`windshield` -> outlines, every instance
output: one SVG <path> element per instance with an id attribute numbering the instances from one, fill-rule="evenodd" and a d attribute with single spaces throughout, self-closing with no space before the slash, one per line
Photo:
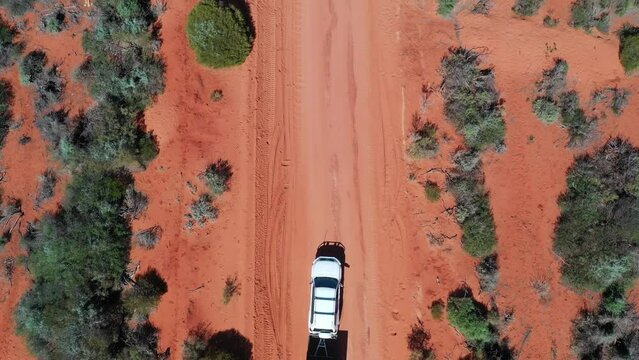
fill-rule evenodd
<path id="1" fill-rule="evenodd" d="M 337 285 L 337 280 L 332 278 L 321 277 L 319 278 L 315 278 L 314 282 L 314 286 L 317 288 L 331 288 L 336 289 L 338 284 Z"/>

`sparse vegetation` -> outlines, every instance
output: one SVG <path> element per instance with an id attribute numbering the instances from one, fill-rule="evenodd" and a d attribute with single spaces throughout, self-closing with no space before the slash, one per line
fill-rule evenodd
<path id="1" fill-rule="evenodd" d="M 591 103 L 596 104 L 603 103 L 607 105 L 612 111 L 616 115 L 621 115 L 623 111 L 628 104 L 631 93 L 628 89 L 613 87 L 608 87 L 594 91 L 591 97 Z"/>
<path id="2" fill-rule="evenodd" d="M 132 219 L 136 219 L 147 209 L 148 205 L 148 198 L 142 193 L 137 191 L 131 183 L 126 190 L 124 205 L 121 211 L 123 217 L 126 217 Z"/>
<path id="3" fill-rule="evenodd" d="M 37 79 L 41 77 L 44 72 L 45 67 L 48 61 L 46 53 L 40 50 L 35 50 L 28 53 L 22 60 L 19 67 L 20 73 L 20 79 L 23 84 L 33 84 Z"/>
<path id="4" fill-rule="evenodd" d="M 562 272 L 564 281 L 573 288 L 601 291 L 613 284 L 630 282 L 639 275 L 639 251 L 637 245 L 639 241 L 639 169 L 639 151 L 627 142 L 619 139 L 612 139 L 596 153 L 579 157 L 569 172 L 567 181 L 568 189 L 560 198 L 561 215 L 556 227 L 554 248 L 557 254 L 563 258 Z"/>
<path id="5" fill-rule="evenodd" d="M 465 296 L 453 296 L 449 297 L 447 305 L 448 319 L 451 325 L 455 327 L 466 339 L 473 347 L 480 347 L 484 344 L 489 343 L 493 338 L 493 334 L 488 320 L 486 308 L 482 305 L 474 300 L 471 295 Z"/>
<path id="6" fill-rule="evenodd" d="M 122 296 L 123 306 L 129 313 L 138 318 L 144 318 L 154 310 L 159 302 L 161 296 L 166 293 L 168 289 L 166 283 L 155 269 L 151 269 L 141 275 L 137 275 L 131 287 L 123 291 Z"/>
<path id="7" fill-rule="evenodd" d="M 22 52 L 24 48 L 24 44 L 16 41 L 17 30 L 0 17 L 0 71 L 15 64 L 15 63 Z"/>
<path id="8" fill-rule="evenodd" d="M 223 302 L 224 304 L 228 304 L 235 295 L 239 295 L 240 287 L 240 285 L 238 281 L 237 276 L 231 277 L 230 276 L 226 278 L 223 293 Z"/>
<path id="9" fill-rule="evenodd" d="M 480 288 L 482 292 L 494 293 L 497 287 L 498 282 L 499 278 L 499 268 L 497 256 L 495 253 L 482 259 L 480 263 L 476 266 L 476 270 L 479 277 Z"/>
<path id="10" fill-rule="evenodd" d="M 8 134 L 12 124 L 13 120 L 13 113 L 11 109 L 13 102 L 14 98 L 12 88 L 9 82 L 5 80 L 0 80 L 0 149 L 4 146 L 6 138 Z"/>
<path id="11" fill-rule="evenodd" d="M 567 76 L 569 68 L 567 62 L 562 59 L 555 59 L 553 68 L 544 70 L 542 78 L 539 82 L 536 83 L 537 91 L 550 99 L 554 99 L 565 89 L 567 82 Z"/>
<path id="12" fill-rule="evenodd" d="M 188 220 L 186 224 L 187 228 L 193 228 L 196 224 L 202 227 L 208 222 L 217 219 L 217 210 L 213 204 L 211 196 L 207 194 L 202 194 L 191 206 L 191 212 L 187 216 Z"/>
<path id="13" fill-rule="evenodd" d="M 436 320 L 440 320 L 444 312 L 445 308 L 445 303 L 441 300 L 435 300 L 431 305 L 431 316 Z"/>
<path id="14" fill-rule="evenodd" d="M 546 303 L 551 300 L 551 288 L 549 283 L 547 279 L 540 278 L 532 281 L 531 284 L 532 287 L 542 302 Z"/>
<path id="15" fill-rule="evenodd" d="M 489 14 L 493 6 L 492 0 L 478 0 L 473 4 L 472 13 L 477 14 L 481 14 L 485 15 Z"/>
<path id="16" fill-rule="evenodd" d="M 200 326 L 191 332 L 184 344 L 183 355 L 183 360 L 200 360 L 204 359 L 225 360 L 252 360 L 252 343 L 235 329 L 226 330 L 210 334 L 204 327 Z"/>
<path id="17" fill-rule="evenodd" d="M 621 63 L 627 73 L 634 73 L 639 67 L 639 27 L 626 26 L 619 32 L 620 46 L 619 54 Z"/>
<path id="18" fill-rule="evenodd" d="M 596 28 L 603 33 L 608 32 L 610 23 L 611 0 L 577 0 L 572 5 L 572 17 L 570 25 L 576 28 L 581 28 L 589 32 L 590 32 L 592 28 Z"/>
<path id="19" fill-rule="evenodd" d="M 562 125 L 566 127 L 568 131 L 570 139 L 569 144 L 571 146 L 576 146 L 583 145 L 592 135 L 594 130 L 596 129 L 597 121 L 597 117 L 587 117 L 584 111 L 580 106 L 579 97 L 575 91 L 572 91 L 560 94 L 558 101 L 562 122 L 561 120 Z"/>
<path id="20" fill-rule="evenodd" d="M 490 68 L 480 68 L 480 53 L 462 48 L 451 48 L 448 55 L 443 59 L 440 71 L 443 77 L 442 94 L 445 100 L 445 112 L 447 116 L 464 136 L 466 144 L 471 150 L 483 150 L 491 146 L 496 146 L 504 141 L 505 131 L 505 126 L 502 116 L 502 109 L 501 100 L 497 91 L 494 86 L 494 71 Z"/>
<path id="21" fill-rule="evenodd" d="M 201 0 L 193 9 L 189 15 L 186 28 L 190 45 L 195 52 L 198 62 L 213 68 L 223 68 L 242 64 L 251 52 L 254 38 L 252 20 L 248 12 L 248 7 L 242 9 L 235 5 L 240 2 L 224 2 L 213 0 Z"/>
<path id="22" fill-rule="evenodd" d="M 424 184 L 424 188 L 426 196 L 426 197 L 430 202 L 434 202 L 439 200 L 441 195 L 441 190 L 437 184 L 433 182 L 429 181 L 428 181 Z"/>
<path id="23" fill-rule="evenodd" d="M 436 155 L 439 149 L 439 145 L 437 139 L 437 126 L 431 122 L 426 122 L 419 128 L 414 131 L 411 135 L 411 143 L 408 150 L 410 156 L 417 159 L 432 157 Z"/>
<path id="24" fill-rule="evenodd" d="M 64 7 L 60 6 L 48 13 L 43 15 L 40 20 L 40 30 L 45 32 L 54 33 L 58 33 L 64 30 L 68 27 L 67 15 Z"/>
<path id="25" fill-rule="evenodd" d="M 147 249 L 151 249 L 155 247 L 155 246 L 160 240 L 162 236 L 163 232 L 162 228 L 160 226 L 156 225 L 141 231 L 136 234 L 136 238 L 138 245 L 142 247 Z"/>
<path id="26" fill-rule="evenodd" d="M 53 197 L 58 179 L 57 175 L 53 169 L 47 169 L 39 178 L 39 182 L 38 193 L 36 196 L 35 203 L 36 207 L 40 207 L 43 203 L 49 200 Z"/>
<path id="27" fill-rule="evenodd" d="M 222 90 L 220 89 L 215 89 L 211 94 L 211 100 L 215 102 L 218 102 L 222 100 L 224 95 Z"/>
<path id="28" fill-rule="evenodd" d="M 442 16 L 447 17 L 451 15 L 454 9 L 457 4 L 458 0 L 438 0 L 438 5 L 437 12 Z"/>
<path id="29" fill-rule="evenodd" d="M 408 348 L 410 351 L 410 355 L 409 360 L 435 360 L 435 354 L 429 342 L 430 340 L 430 334 L 425 328 L 422 320 L 418 319 L 416 323 L 411 326 L 411 330 L 407 337 Z"/>
<path id="30" fill-rule="evenodd" d="M 36 0 L 0 0 L 0 6 L 8 10 L 14 16 L 22 16 L 27 12 L 32 10 Z"/>
<path id="31" fill-rule="evenodd" d="M 551 28 L 556 26 L 559 24 L 559 20 L 558 18 L 554 18 L 551 16 L 550 15 L 546 15 L 543 20 L 543 23 L 545 27 L 547 27 Z"/>
<path id="32" fill-rule="evenodd" d="M 219 159 L 218 161 L 208 166 L 203 175 L 203 178 L 210 190 L 214 197 L 219 196 L 229 189 L 230 180 L 233 174 L 232 167 L 228 161 Z"/>
<path id="33" fill-rule="evenodd" d="M 59 72 L 58 67 L 54 65 L 46 69 L 48 59 L 45 53 L 40 50 L 34 50 L 27 54 L 20 63 L 20 78 L 22 83 L 34 86 L 36 90 L 36 97 L 35 101 L 36 107 L 36 111 L 40 113 L 47 110 L 53 105 L 59 103 L 62 99 L 66 83 Z"/>
<path id="34" fill-rule="evenodd" d="M 558 105 L 552 99 L 545 97 L 538 97 L 533 103 L 533 110 L 536 116 L 540 119 L 547 124 L 554 123 L 559 117 L 560 113 L 560 109 Z"/>
<path id="35" fill-rule="evenodd" d="M 515 0 L 515 5 L 511 8 L 514 12 L 521 16 L 532 16 L 536 14 L 541 6 L 545 0 Z"/>

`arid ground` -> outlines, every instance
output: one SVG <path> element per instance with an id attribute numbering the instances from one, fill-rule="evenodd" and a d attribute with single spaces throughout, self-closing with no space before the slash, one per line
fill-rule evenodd
<path id="1" fill-rule="evenodd" d="M 166 64 L 166 88 L 146 114 L 146 127 L 156 135 L 161 153 L 146 170 L 135 173 L 137 187 L 150 197 L 149 210 L 133 224 L 135 231 L 157 224 L 164 228 L 162 239 L 153 251 L 134 247 L 131 260 L 143 269 L 153 266 L 167 281 L 168 289 L 150 320 L 160 329 L 160 349 L 171 347 L 171 359 L 182 359 L 182 345 L 190 330 L 202 324 L 212 330 L 236 329 L 252 341 L 254 359 L 305 359 L 308 345 L 307 326 L 310 266 L 319 243 L 339 240 L 347 248 L 342 329 L 348 336 L 347 359 L 409 359 L 406 337 L 413 323 L 423 319 L 438 359 L 457 359 L 469 354 L 462 336 L 444 319 L 432 319 L 430 305 L 464 284 L 471 288 L 480 301 L 489 301 L 480 291 L 473 258 L 462 250 L 460 229 L 449 210 L 455 199 L 445 191 L 438 202 L 427 202 L 422 184 L 427 179 L 445 187 L 443 169 L 452 168 L 452 154 L 464 141 L 444 116 L 438 68 L 449 47 L 460 46 L 481 50 L 483 64 L 494 67 L 497 88 L 504 102 L 506 129 L 506 152 L 487 151 L 482 158 L 497 235 L 501 274 L 495 300 L 500 309 L 512 311 L 514 319 L 503 334 L 522 359 L 571 359 L 571 324 L 581 308 L 593 305 L 598 297 L 589 293 L 578 294 L 561 284 L 560 259 L 552 251 L 554 229 L 559 213 L 557 198 L 566 188 L 566 173 L 576 155 L 593 150 L 610 137 L 620 135 L 639 147 L 639 77 L 625 75 L 618 58 L 619 40 L 614 31 L 625 22 L 639 23 L 637 14 L 614 20 L 610 33 L 587 32 L 569 27 L 570 1 L 547 0 L 537 15 L 523 19 L 512 12 L 511 1 L 496 1 L 488 16 L 469 12 L 471 1 L 458 5 L 452 19 L 439 16 L 432 0 L 249 0 L 256 33 L 254 48 L 245 64 L 226 70 L 214 70 L 198 65 L 186 39 L 186 17 L 197 1 L 167 0 L 167 11 L 160 17 L 162 45 L 160 52 Z M 586 105 L 593 90 L 610 85 L 628 88 L 634 94 L 622 115 L 601 120 L 597 138 L 582 148 L 569 148 L 566 130 L 556 125 L 544 125 L 530 110 L 536 82 L 557 56 L 570 63 L 569 88 L 577 90 Z M 5 195 L 23 199 L 23 226 L 60 202 L 65 182 L 58 185 L 58 195 L 44 210 L 33 207 L 37 178 L 48 166 L 61 167 L 47 154 L 45 145 L 33 123 L 32 94 L 16 84 L 15 112 L 25 121 L 21 128 L 10 132 L 0 161 L 6 172 L 2 185 Z M 186 230 L 183 219 L 203 182 L 198 177 L 207 164 L 219 158 L 230 160 L 234 173 L 230 190 L 218 200 L 219 219 L 201 229 Z M 12 282 L 0 281 L 0 358 L 31 359 L 23 339 L 14 333 L 13 310 L 30 283 L 28 271 L 18 266 Z M 84 58 L 79 36 L 87 24 L 81 23 L 60 35 L 43 35 L 34 28 L 23 33 L 28 49 L 44 47 L 68 78 Z M 412 160 L 406 153 L 415 114 L 438 125 L 441 140 L 440 152 L 434 159 Z M 83 85 L 69 81 L 65 102 L 73 112 L 91 105 Z M 241 293 L 225 305 L 221 297 L 226 277 L 237 276 Z M 550 284 L 548 299 L 540 299 L 531 284 L 540 279 Z M 23 252 L 15 240 L 2 251 L 0 260 Z M 554 29 L 542 26 L 542 18 L 550 12 L 561 21 Z M 18 71 L 15 66 L 0 76 L 18 84 Z M 224 89 L 224 100 L 215 103 L 208 97 L 213 89 Z M 17 142 L 24 133 L 33 139 L 27 146 Z M 440 244 L 429 242 L 429 235 L 445 239 Z M 630 296 L 639 305 L 637 291 Z"/>

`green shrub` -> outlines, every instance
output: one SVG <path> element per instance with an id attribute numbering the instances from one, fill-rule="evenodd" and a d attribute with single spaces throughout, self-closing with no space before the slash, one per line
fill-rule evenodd
<path id="1" fill-rule="evenodd" d="M 201 0 L 188 15 L 187 30 L 190 46 L 194 49 L 198 62 L 210 67 L 219 68 L 228 67 L 241 64 L 245 61 L 251 51 L 254 39 L 250 17 L 246 14 L 232 2 L 209 0 Z"/>
<path id="2" fill-rule="evenodd" d="M 433 182 L 429 181 L 427 181 L 424 185 L 424 186 L 426 197 L 430 202 L 435 202 L 439 200 L 441 194 L 441 190 L 437 184 Z"/>
<path id="3" fill-rule="evenodd" d="M 232 167 L 228 161 L 219 159 L 218 161 L 208 166 L 203 175 L 203 177 L 210 190 L 215 197 L 219 196 L 229 189 L 230 180 L 233 174 Z"/>
<path id="4" fill-rule="evenodd" d="M 569 68 L 567 62 L 562 59 L 555 59 L 554 66 L 551 68 L 543 71 L 542 79 L 536 83 L 537 91 L 545 97 L 551 99 L 555 98 L 565 89 L 567 81 L 567 76 Z"/>
<path id="5" fill-rule="evenodd" d="M 34 0 L 0 0 L 0 6 L 8 10 L 12 15 L 17 16 L 22 16 L 28 11 L 32 10 L 33 6 L 36 1 Z"/>
<path id="6" fill-rule="evenodd" d="M 616 15 L 620 16 L 624 16 L 625 15 L 630 11 L 634 9 L 638 6 L 639 6 L 639 1 L 637 0 L 611 0 L 612 6 L 614 10 Z"/>
<path id="7" fill-rule="evenodd" d="M 487 316 L 485 308 L 471 297 L 467 296 L 463 297 L 452 296 L 448 298 L 447 309 L 448 319 L 451 325 L 457 329 L 466 339 L 470 343 L 478 347 L 482 344 L 488 343 L 493 340 L 493 334 Z"/>
<path id="8" fill-rule="evenodd" d="M 4 80 L 0 80 L 0 149 L 4 146 L 6 138 L 9 132 L 11 124 L 13 121 L 13 113 L 11 107 L 13 104 L 14 97 L 11 85 L 8 81 Z"/>
<path id="9" fill-rule="evenodd" d="M 53 197 L 55 190 L 56 185 L 58 181 L 58 177 L 53 169 L 47 169 L 39 178 L 39 183 L 38 192 L 35 199 L 35 203 L 36 207 L 40 207 L 43 203 L 49 200 Z"/>
<path id="10" fill-rule="evenodd" d="M 497 254 L 492 254 L 482 259 L 482 260 L 476 267 L 476 271 L 479 278 L 480 288 L 482 292 L 494 293 L 497 287 L 498 282 L 499 278 L 499 267 L 497 258 Z"/>
<path id="11" fill-rule="evenodd" d="M 133 286 L 122 293 L 123 306 L 130 314 L 134 314 L 141 317 L 148 316 L 157 306 L 162 295 L 166 293 L 168 289 L 166 283 L 155 269 L 151 269 L 141 275 L 138 275 L 133 283 Z"/>
<path id="12" fill-rule="evenodd" d="M 515 5 L 511 8 L 514 12 L 521 16 L 532 16 L 536 14 L 541 6 L 545 0 L 515 0 Z"/>
<path id="13" fill-rule="evenodd" d="M 67 22 L 66 13 L 63 7 L 60 7 L 49 13 L 42 16 L 40 20 L 40 30 L 45 32 L 54 33 L 58 33 L 66 29 L 68 25 Z"/>
<path id="14" fill-rule="evenodd" d="M 583 145 L 592 135 L 597 123 L 597 119 L 587 117 L 584 111 L 580 106 L 579 97 L 575 91 L 571 91 L 569 92 L 563 93 L 558 97 L 558 101 L 560 109 L 561 119 L 561 124 L 567 128 L 570 137 L 569 146 L 576 146 Z"/>
<path id="15" fill-rule="evenodd" d="M 630 308 L 626 296 L 624 287 L 618 284 L 613 284 L 604 291 L 600 307 L 600 311 L 611 315 L 615 317 L 619 317 L 623 315 L 624 312 Z"/>
<path id="16" fill-rule="evenodd" d="M 235 295 L 239 295 L 240 287 L 240 285 L 238 281 L 237 276 L 233 277 L 228 277 L 226 278 L 223 293 L 223 302 L 224 304 L 228 304 Z"/>
<path id="17" fill-rule="evenodd" d="M 17 30 L 0 17 L 0 70 L 2 70 L 13 65 L 17 60 L 24 48 L 24 44 L 16 41 Z"/>
<path id="18" fill-rule="evenodd" d="M 220 89 L 215 89 L 211 94 L 211 100 L 215 102 L 218 102 L 222 100 L 224 95 L 222 90 Z"/>
<path id="19" fill-rule="evenodd" d="M 533 103 L 533 110 L 536 116 L 540 119 L 547 124 L 554 123 L 558 119 L 560 114 L 560 110 L 557 104 L 553 100 L 546 97 L 538 97 Z"/>
<path id="20" fill-rule="evenodd" d="M 445 309 L 445 305 L 443 301 L 441 300 L 435 300 L 431 305 L 431 316 L 436 320 L 440 320 Z"/>
<path id="21" fill-rule="evenodd" d="M 191 331 L 184 344 L 183 353 L 183 360 L 199 360 L 203 359 L 222 360 L 252 360 L 252 343 L 235 329 L 226 330 L 210 334 L 204 327 L 200 326 Z"/>
<path id="22" fill-rule="evenodd" d="M 439 14 L 446 17 L 450 16 L 454 9 L 457 4 L 458 0 L 438 0 L 439 3 L 437 11 L 438 13 Z"/>
<path id="23" fill-rule="evenodd" d="M 437 139 L 437 126 L 427 121 L 421 128 L 412 133 L 411 138 L 411 143 L 408 150 L 409 155 L 414 158 L 418 159 L 435 156 L 440 148 Z"/>
<path id="24" fill-rule="evenodd" d="M 630 90 L 622 88 L 612 87 L 595 90 L 591 97 L 591 103 L 596 104 L 600 103 L 604 103 L 612 110 L 615 115 L 621 115 L 629 102 L 629 98 L 631 94 Z"/>
<path id="25" fill-rule="evenodd" d="M 629 27 L 627 26 L 619 32 L 620 44 L 620 50 L 619 54 L 621 63 L 627 73 L 634 73 L 639 67 L 639 27 Z"/>
<path id="26" fill-rule="evenodd" d="M 207 223 L 216 219 L 218 212 L 217 208 L 213 205 L 212 198 L 209 194 L 202 194 L 196 201 L 192 203 L 191 208 L 191 212 L 186 216 L 188 220 L 187 223 L 187 228 L 191 228 L 196 224 L 203 228 Z"/>
<path id="27" fill-rule="evenodd" d="M 409 360 L 435 360 L 435 354 L 429 342 L 430 340 L 430 334 L 424 327 L 423 321 L 418 319 L 417 323 L 412 325 L 410 333 L 407 336 L 407 344 L 411 354 Z"/>
<path id="28" fill-rule="evenodd" d="M 442 60 L 441 71 L 443 79 L 442 92 L 445 102 L 445 114 L 455 125 L 460 132 L 464 135 L 467 146 L 473 150 L 481 150 L 503 143 L 505 134 L 505 126 L 502 116 L 502 107 L 499 95 L 494 86 L 494 73 L 492 69 L 480 69 L 479 64 L 479 54 L 473 51 L 462 48 L 451 48 L 448 55 Z"/>
<path id="29" fill-rule="evenodd" d="M 604 33 L 608 32 L 610 24 L 610 0 L 576 0 L 572 6 L 572 18 L 570 22 L 570 25 L 576 28 L 581 28 L 589 32 L 590 32 L 593 27 Z"/>
<path id="30" fill-rule="evenodd" d="M 639 265 L 636 260 L 639 255 L 639 198 L 639 151 L 628 143 L 619 139 L 613 139 L 592 156 L 580 156 L 568 173 L 567 183 L 569 188 L 559 199 L 561 214 L 556 227 L 554 248 L 557 254 L 563 258 L 562 273 L 564 281 L 573 288 L 601 291 L 616 283 L 624 284 L 639 276 Z"/>
<path id="31" fill-rule="evenodd" d="M 464 175 L 452 177 L 449 181 L 448 186 L 456 199 L 457 203 L 455 214 L 457 220 L 460 224 L 463 232 L 462 241 L 463 248 L 472 256 L 480 258 L 490 255 L 494 252 L 497 243 L 494 221 L 488 200 L 488 194 L 483 188 L 480 178 L 473 177 L 468 174 L 462 174 Z"/>
<path id="32" fill-rule="evenodd" d="M 22 60 L 19 67 L 20 73 L 20 79 L 23 84 L 32 84 L 39 78 L 43 75 L 48 60 L 46 55 L 47 54 L 40 50 L 35 50 L 28 53 Z"/>
<path id="33" fill-rule="evenodd" d="M 546 15 L 543 20 L 543 23 L 545 27 L 549 27 L 550 28 L 558 26 L 559 20 L 558 18 L 554 18 L 549 15 Z"/>

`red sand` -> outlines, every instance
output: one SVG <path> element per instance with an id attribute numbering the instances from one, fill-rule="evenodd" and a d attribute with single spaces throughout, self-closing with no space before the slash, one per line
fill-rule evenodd
<path id="1" fill-rule="evenodd" d="M 506 110 L 506 153 L 487 152 L 482 158 L 497 229 L 501 275 L 496 301 L 501 311 L 514 310 L 514 320 L 503 334 L 524 359 L 549 358 L 554 351 L 559 359 L 570 358 L 570 324 L 581 307 L 594 305 L 596 297 L 572 292 L 560 283 L 559 260 L 552 252 L 553 228 L 559 212 L 557 197 L 565 188 L 565 173 L 576 154 L 596 148 L 610 136 L 623 135 L 639 146 L 639 132 L 633 122 L 639 115 L 636 95 L 621 117 L 610 116 L 600 124 L 600 137 L 585 149 L 567 149 L 567 132 L 556 125 L 545 126 L 533 116 L 530 103 L 535 83 L 556 56 L 569 61 L 569 87 L 578 90 L 585 107 L 593 89 L 614 85 L 639 91 L 638 79 L 625 77 L 617 58 L 618 40 L 614 34 L 589 34 L 568 27 L 569 2 L 548 0 L 538 15 L 524 20 L 512 14 L 511 5 L 498 1 L 489 16 L 471 15 L 463 5 L 451 21 L 436 15 L 434 2 L 398 0 L 346 1 L 250 0 L 257 33 L 255 49 L 244 65 L 228 70 L 210 70 L 197 64 L 187 43 L 184 29 L 187 14 L 197 1 L 169 0 L 167 12 L 161 17 L 163 42 L 161 53 L 167 63 L 166 90 L 146 115 L 147 127 L 159 138 L 160 154 L 145 171 L 136 174 L 137 187 L 150 196 L 149 211 L 133 225 L 136 230 L 159 224 L 165 231 L 155 250 L 133 249 L 132 262 L 140 262 L 140 271 L 154 266 L 168 282 L 169 290 L 150 319 L 161 329 L 161 348 L 171 347 L 172 359 L 181 359 L 182 344 L 190 330 L 202 323 L 212 330 L 236 328 L 253 342 L 255 359 L 302 359 L 306 351 L 309 269 L 317 246 L 326 239 L 344 242 L 347 264 L 342 330 L 348 331 L 348 359 L 407 359 L 406 336 L 416 319 L 423 319 L 439 358 L 458 358 L 468 353 L 462 337 L 444 320 L 432 320 L 429 305 L 465 283 L 487 304 L 490 297 L 479 293 L 474 260 L 461 249 L 459 227 L 446 211 L 455 201 L 446 192 L 438 203 L 427 203 L 420 184 L 427 179 L 444 185 L 444 174 L 429 169 L 451 167 L 450 157 L 462 140 L 442 115 L 443 101 L 436 91 L 424 102 L 421 95 L 422 85 L 440 86 L 439 64 L 450 45 L 485 49 L 484 64 L 493 66 Z M 4 190 L 25 200 L 25 221 L 40 216 L 30 209 L 37 177 L 47 166 L 44 146 L 31 121 L 31 93 L 19 87 L 15 111 L 27 117 L 23 128 L 10 134 L 3 154 L 9 175 Z M 197 176 L 217 158 L 228 159 L 235 169 L 230 191 L 217 201 L 221 217 L 202 229 L 184 230 L 185 216 L 192 201 L 206 189 Z M 405 152 L 414 113 L 439 125 L 440 135 L 447 136 L 436 159 L 418 161 L 408 159 Z M 26 359 L 26 347 L 7 320 L 30 280 L 19 267 L 11 290 L 2 282 L 6 300 L 0 304 L 3 335 L 0 353 Z M 66 49 L 80 49 L 78 37 L 59 47 L 46 37 L 30 37 L 29 48 L 45 47 L 50 57 L 61 61 L 66 75 L 84 58 Z M 225 277 L 238 275 L 242 293 L 223 306 L 222 293 Z M 540 278 L 550 282 L 551 301 L 541 302 L 530 283 Z M 540 24 L 550 10 L 562 22 L 551 30 Z M 429 245 L 428 232 L 452 237 L 441 246 Z M 81 93 L 73 110 L 91 104 L 82 90 L 74 85 L 68 91 Z M 35 139 L 23 149 L 16 141 L 24 131 Z M 210 102 L 211 91 L 222 88 L 225 98 L 219 103 Z M 20 253 L 16 239 L 2 255 Z M 6 75 L 16 84 L 18 71 L 14 68 Z M 187 180 L 198 186 L 195 195 L 189 190 Z M 409 181 L 409 173 L 415 173 L 417 181 Z M 631 297 L 639 304 L 636 290 Z"/>

